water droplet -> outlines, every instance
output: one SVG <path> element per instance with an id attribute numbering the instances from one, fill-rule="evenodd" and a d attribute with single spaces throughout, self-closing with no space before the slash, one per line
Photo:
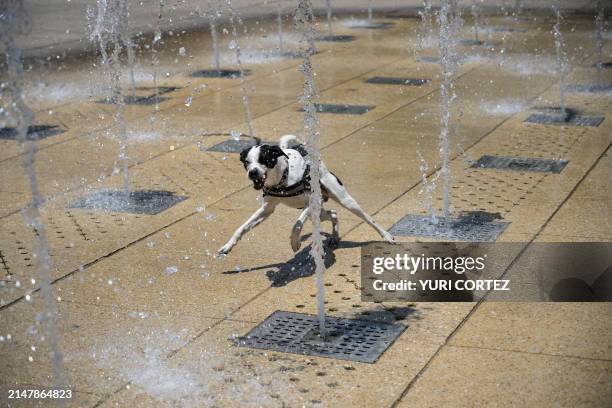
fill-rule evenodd
<path id="1" fill-rule="evenodd" d="M 186 48 L 184 47 L 180 47 L 178 52 L 180 56 L 185 56 L 186 54 Z"/>
<path id="2" fill-rule="evenodd" d="M 171 275 L 178 272 L 178 267 L 174 266 L 168 266 L 165 270 L 164 274 L 165 273 L 167 275 Z"/>

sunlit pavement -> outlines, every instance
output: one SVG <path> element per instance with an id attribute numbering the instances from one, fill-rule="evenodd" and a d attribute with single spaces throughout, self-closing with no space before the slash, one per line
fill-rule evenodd
<path id="1" fill-rule="evenodd" d="M 35 167 L 46 202 L 42 214 L 50 244 L 60 346 L 63 353 L 63 382 L 75 393 L 68 406 L 430 406 L 607 406 L 612 399 L 610 303 L 367 303 L 360 300 L 360 243 L 379 239 L 376 233 L 345 209 L 339 209 L 342 241 L 338 248 L 327 248 L 326 311 L 330 316 L 393 321 L 408 327 L 374 365 L 235 347 L 231 339 L 244 334 L 276 310 L 316 313 L 315 287 L 306 240 L 297 255 L 290 249 L 289 234 L 298 212 L 284 207 L 243 239 L 229 256 L 220 259 L 213 254 L 260 203 L 236 155 L 206 150 L 230 137 L 203 133 L 246 132 L 239 79 L 194 78 L 190 73 L 211 67 L 212 53 L 208 31 L 167 34 L 157 54 L 160 64 L 152 64 L 150 50 L 141 49 L 135 66 L 139 97 L 150 95 L 154 85 L 173 87 L 155 105 L 127 105 L 131 190 L 167 190 L 186 198 L 158 214 L 132 214 L 75 208 L 74 203 L 97 191 L 123 187 L 114 105 L 99 103 L 105 96 L 93 57 L 63 64 L 61 70 L 34 70 L 26 75 L 27 100 L 36 112 L 36 124 L 57 125 L 62 132 L 40 140 Z M 536 106 L 558 106 L 559 95 L 550 18 L 486 17 L 484 27 L 519 28 L 518 32 L 482 31 L 489 46 L 460 47 L 466 57 L 458 72 L 452 121 L 461 150 L 453 146 L 451 206 L 454 213 L 477 210 L 500 214 L 509 225 L 498 242 L 544 242 L 611 241 L 611 94 L 567 93 L 567 105 L 580 111 L 607 116 L 597 128 L 523 123 Z M 417 49 L 418 20 L 377 15 L 375 21 L 393 23 L 387 30 L 351 29 L 349 17 L 338 16 L 333 33 L 356 36 L 352 43 L 319 43 L 313 62 L 322 103 L 374 106 L 362 115 L 320 114 L 322 158 L 365 209 L 386 229 L 407 213 L 427 214 L 419 155 L 429 163 L 429 179 L 438 167 L 439 67 L 423 58 L 437 55 L 435 48 Z M 4 399 L 9 389 L 45 388 L 57 385 L 41 320 L 43 305 L 32 252 L 36 236 L 20 215 L 31 199 L 18 142 L 0 139 L 0 273 L 0 388 Z M 254 132 L 264 140 L 275 140 L 285 133 L 303 134 L 299 98 L 303 82 L 298 59 L 269 58 L 265 51 L 276 47 L 276 21 L 250 21 L 248 38 L 241 38 Z M 563 29 L 571 64 L 568 84 L 589 84 L 596 80 L 592 17 L 567 16 Z M 492 171 L 470 168 L 470 161 L 488 155 L 565 159 L 569 162 L 560 174 Z M 365 83 L 374 76 L 428 79 L 422 86 L 400 86 Z M 223 36 L 222 67 L 235 69 L 227 35 Z M 285 45 L 295 50 L 297 37 L 287 20 Z M 46 405 L 49 401 L 4 401 L 11 406 Z M 612 60 L 612 43 L 605 41 L 604 60 Z M 435 192 L 431 204 L 440 212 L 441 196 Z M 469 19 L 463 31 L 466 39 L 473 37 Z M 605 82 L 612 82 L 612 71 L 604 70 Z"/>

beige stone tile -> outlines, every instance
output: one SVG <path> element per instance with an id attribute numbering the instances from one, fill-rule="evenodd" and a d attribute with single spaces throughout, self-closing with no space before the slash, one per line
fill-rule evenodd
<path id="1" fill-rule="evenodd" d="M 473 313 L 451 339 L 450 345 L 525 352 L 530 353 L 609 360 L 612 352 L 608 341 L 611 335 L 610 317 L 612 310 L 610 303 L 505 303 L 485 302 Z"/>
<path id="2" fill-rule="evenodd" d="M 607 361 L 561 357 L 533 354 L 447 346 L 433 360 L 425 371 L 402 398 L 399 406 L 424 407 L 445 406 L 464 407 L 496 405 L 501 407 L 512 406 L 535 407 L 548 406 L 571 407 L 575 406 L 596 407 L 605 406 L 610 399 L 610 381 L 609 372 L 611 363 Z"/>

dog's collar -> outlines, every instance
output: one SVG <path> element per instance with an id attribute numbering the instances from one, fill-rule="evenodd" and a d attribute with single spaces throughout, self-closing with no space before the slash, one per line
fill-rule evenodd
<path id="1" fill-rule="evenodd" d="M 264 196 L 282 197 L 281 198 L 298 196 L 311 189 L 310 183 L 309 166 L 307 166 L 300 181 L 290 186 L 285 186 L 288 176 L 288 168 L 284 171 L 279 184 L 270 187 L 264 186 L 263 191 Z"/>

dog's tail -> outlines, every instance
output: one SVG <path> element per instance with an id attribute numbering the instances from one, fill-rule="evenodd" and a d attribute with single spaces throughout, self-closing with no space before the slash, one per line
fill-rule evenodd
<path id="1" fill-rule="evenodd" d="M 279 145 L 280 148 L 285 149 L 289 148 L 292 146 L 298 145 L 302 145 L 303 143 L 297 136 L 293 135 L 285 135 L 280 138 Z"/>

